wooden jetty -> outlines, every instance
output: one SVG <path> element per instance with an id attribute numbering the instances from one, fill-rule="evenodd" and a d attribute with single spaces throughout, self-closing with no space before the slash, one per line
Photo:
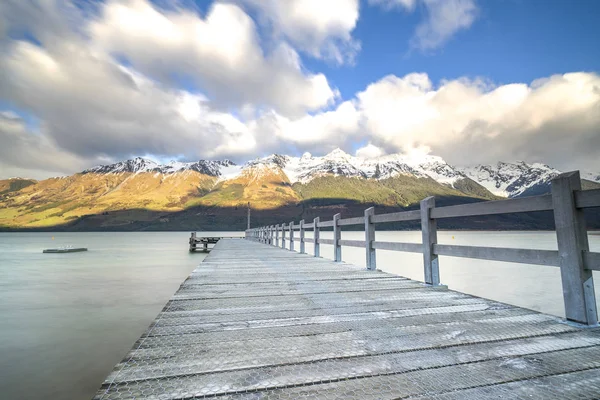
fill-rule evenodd
<path id="1" fill-rule="evenodd" d="M 89 250 L 86 248 L 78 248 L 72 247 L 66 246 L 68 247 L 64 247 L 45 249 L 44 248 L 43 253 L 66 253 L 83 252 Z"/>
<path id="2" fill-rule="evenodd" d="M 264 227 L 247 230 L 247 240 L 219 239 L 213 250 L 182 285 L 131 351 L 106 379 L 95 399 L 180 399 L 203 398 L 228 399 L 393 399 L 414 398 L 457 399 L 516 398 L 539 399 L 562 398 L 595 399 L 600 396 L 600 329 L 597 324 L 591 270 L 600 270 L 600 254 L 587 251 L 582 208 L 600 206 L 600 190 L 581 192 L 572 175 L 563 175 L 553 182 L 553 196 L 437 208 L 430 197 L 421 203 L 421 211 L 376 215 L 371 208 L 358 218 L 341 219 L 338 214 L 332 221 L 292 224 L 286 228 Z M 439 284 L 438 255 L 451 254 L 455 256 L 544 264 L 561 268 L 568 320 L 450 290 Z M 465 214 L 474 215 L 518 211 L 554 209 L 559 251 L 546 251 L 437 245 L 435 219 Z M 425 284 L 376 270 L 375 250 L 382 249 L 423 252 Z M 374 225 L 385 221 L 422 219 L 423 244 L 407 244 L 376 241 Z M 341 262 L 341 246 L 365 246 L 368 270 Z M 365 241 L 341 240 L 340 227 L 357 223 L 365 224 Z M 333 244 L 333 261 L 320 257 L 320 244 Z M 334 228 L 334 239 L 319 239 L 319 228 Z M 306 243 L 313 243 L 315 256 L 305 254 Z M 304 238 L 305 228 L 314 230 L 314 239 Z"/>
<path id="3" fill-rule="evenodd" d="M 189 251 L 194 252 L 198 250 L 198 246 L 201 245 L 200 251 L 205 252 L 209 252 L 212 248 L 217 242 L 225 237 L 207 236 L 199 237 L 197 236 L 196 232 L 192 232 L 189 241 Z M 227 238 L 233 239 L 233 237 L 226 237 Z M 209 244 L 213 246 L 209 247 Z"/>

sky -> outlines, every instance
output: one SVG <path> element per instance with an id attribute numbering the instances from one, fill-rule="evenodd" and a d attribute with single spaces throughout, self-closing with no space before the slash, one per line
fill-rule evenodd
<path id="1" fill-rule="evenodd" d="M 558 169 L 600 172 L 600 91 L 600 0 L 170 0 L 1 0 L 0 9 L 0 179 L 17 176 L 41 179 L 74 173 L 93 166 L 141 156 L 162 160 L 230 159 L 238 163 L 275 153 L 323 155 L 338 147 L 351 154 L 369 157 L 395 153 L 436 155 L 457 166 L 519 161 L 546 163 Z"/>

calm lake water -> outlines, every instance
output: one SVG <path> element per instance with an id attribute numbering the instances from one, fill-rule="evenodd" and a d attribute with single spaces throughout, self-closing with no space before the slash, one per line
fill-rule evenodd
<path id="1" fill-rule="evenodd" d="M 187 253 L 189 232 L 149 232 L 145 233 L 0 233 L 0 397 L 8 399 L 46 398 L 51 399 L 80 399 L 91 398 L 114 365 L 121 360 L 183 281 L 205 256 Z M 440 257 L 441 281 L 452 289 L 557 315 L 564 315 L 559 268 Z M 439 242 L 448 244 L 545 249 L 556 249 L 555 232 L 439 232 Z M 378 268 L 422 281 L 422 259 L 420 255 L 377 250 Z M 377 232 L 377 240 L 420 242 L 420 232 Z M 62 245 L 89 247 L 89 252 L 67 254 L 41 254 L 42 249 Z M 343 260 L 357 265 L 365 265 L 363 249 L 343 247 Z M 591 251 L 600 251 L 600 235 L 590 235 Z M 363 232 L 343 232 L 343 239 L 363 239 Z M 331 258 L 333 251 L 331 246 L 322 245 L 321 256 Z M 600 300 L 600 276 L 595 272 L 596 292 Z M 233 236 L 242 234 L 212 232 L 211 235 Z M 324 238 L 331 237 L 331 232 L 322 232 Z M 306 248 L 312 251 L 312 244 L 308 243 Z"/>

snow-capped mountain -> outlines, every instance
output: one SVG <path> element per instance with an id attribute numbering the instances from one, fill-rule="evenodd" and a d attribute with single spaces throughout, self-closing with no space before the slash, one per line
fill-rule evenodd
<path id="1" fill-rule="evenodd" d="M 82 174 L 93 173 L 103 174 L 116 173 L 138 173 L 149 172 L 169 174 L 186 171 L 196 171 L 211 176 L 221 176 L 222 170 L 236 165 L 229 160 L 215 161 L 202 160 L 195 162 L 182 162 L 172 161 L 166 164 L 159 164 L 152 160 L 139 157 L 136 158 L 108 165 L 103 165 L 84 170 Z"/>
<path id="2" fill-rule="evenodd" d="M 380 180 L 402 175 L 420 178 L 430 178 L 441 184 L 460 190 L 462 182 L 475 182 L 494 195 L 502 197 L 515 197 L 533 195 L 549 192 L 550 180 L 562 172 L 545 164 L 520 162 L 513 163 L 499 162 L 495 165 L 478 165 L 474 167 L 455 167 L 449 164 L 440 157 L 431 155 L 411 155 L 395 154 L 372 158 L 363 158 L 350 155 L 338 148 L 323 156 L 315 156 L 305 152 L 301 157 L 273 154 L 269 156 L 252 160 L 242 165 L 237 165 L 228 160 L 216 161 L 201 160 L 187 163 L 172 161 L 166 164 L 159 164 L 151 160 L 139 157 L 109 165 L 95 167 L 82 172 L 103 174 L 128 172 L 133 173 L 148 172 L 170 174 L 186 171 L 196 171 L 203 174 L 216 177 L 221 181 L 235 179 L 241 176 L 249 177 L 253 181 L 258 181 L 263 176 L 281 176 L 284 181 L 286 177 L 290 184 L 299 183 L 306 184 L 315 179 L 327 175 Z M 600 183 L 600 173 L 583 173 L 581 178 Z"/>
<path id="3" fill-rule="evenodd" d="M 320 157 L 313 156 L 309 153 L 305 153 L 300 157 L 273 155 L 251 161 L 246 166 L 266 165 L 282 168 L 291 183 L 307 183 L 320 176 L 327 175 L 361 178 L 384 179 L 393 177 L 400 174 L 421 177 L 429 177 L 443 184 L 453 185 L 457 180 L 467 178 L 464 174 L 448 164 L 440 157 L 428 155 L 415 157 L 397 154 L 368 159 L 352 156 L 339 149 L 335 149 L 327 155 Z"/>
<path id="4" fill-rule="evenodd" d="M 495 165 L 480 165 L 468 168 L 460 168 L 461 172 L 483 186 L 495 195 L 503 197 L 518 197 L 524 195 L 532 195 L 548 191 L 550 180 L 560 174 L 561 172 L 547 165 L 539 163 L 529 164 L 521 161 L 516 163 L 499 162 Z"/>

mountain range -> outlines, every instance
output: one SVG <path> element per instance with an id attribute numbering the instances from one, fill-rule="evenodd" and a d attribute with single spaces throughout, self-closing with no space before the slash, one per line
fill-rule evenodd
<path id="1" fill-rule="evenodd" d="M 438 156 L 393 154 L 374 158 L 355 157 L 337 149 L 324 156 L 319 157 L 306 153 L 299 157 L 274 154 L 238 165 L 229 160 L 186 162 L 174 161 L 164 164 L 140 157 L 108 165 L 97 166 L 67 177 L 52 178 L 40 181 L 18 178 L 0 180 L 0 228 L 5 230 L 18 229 L 112 230 L 243 229 L 247 204 L 252 208 L 256 224 L 305 219 L 341 212 L 346 216 L 354 216 L 369 205 L 375 205 L 379 212 L 415 207 L 422 198 L 435 194 L 440 204 L 448 204 L 536 195 L 550 192 L 550 180 L 561 172 L 544 164 L 523 162 L 465 167 L 452 166 Z M 544 227 L 547 221 L 512 218 L 499 227 L 525 228 L 526 222 L 536 228 Z M 582 173 L 583 188 L 600 188 L 600 173 Z M 457 222 L 454 227 L 469 227 L 468 222 Z"/>

